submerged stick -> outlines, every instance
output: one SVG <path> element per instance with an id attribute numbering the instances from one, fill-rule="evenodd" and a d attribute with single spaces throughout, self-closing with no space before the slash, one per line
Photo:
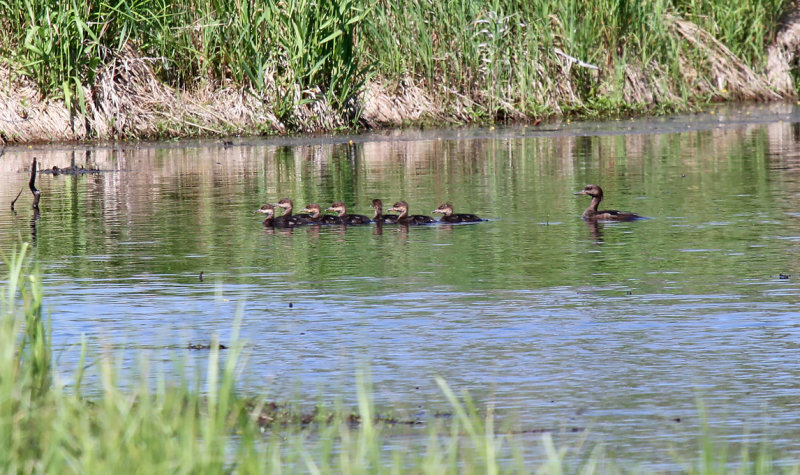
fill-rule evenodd
<path id="1" fill-rule="evenodd" d="M 41 195 L 41 191 L 36 188 L 35 184 L 37 165 L 37 160 L 34 156 L 31 171 L 31 176 L 29 182 L 29 187 L 34 197 L 32 206 L 35 210 L 39 210 L 38 206 Z"/>
<path id="2" fill-rule="evenodd" d="M 18 199 L 20 196 L 23 190 L 20 190 L 20 191 L 17 195 L 14 200 L 12 200 L 10 207 L 11 211 L 15 211 L 15 204 Z"/>

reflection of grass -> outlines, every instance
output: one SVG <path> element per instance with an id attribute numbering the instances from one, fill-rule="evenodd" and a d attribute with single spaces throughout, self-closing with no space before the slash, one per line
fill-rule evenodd
<path id="1" fill-rule="evenodd" d="M 569 472 L 592 473 L 622 472 L 605 457 L 601 446 L 584 454 L 556 448 L 550 434 L 544 434 L 534 456 L 523 449 L 521 440 L 496 428 L 492 408 L 480 412 L 468 397 L 458 398 L 443 380 L 436 381 L 451 405 L 452 416 L 448 424 L 430 423 L 426 438 L 400 445 L 388 436 L 388 429 L 399 422 L 376 413 L 371 401 L 369 386 L 361 379 L 358 383 L 358 408 L 355 416 L 343 410 L 317 411 L 307 417 L 271 404 L 258 403 L 237 393 L 235 382 L 240 366 L 241 345 L 234 343 L 224 359 L 218 350 L 210 350 L 208 370 L 202 388 L 183 379 L 173 383 L 162 377 L 154 389 L 144 376 L 138 386 L 128 390 L 120 389 L 111 357 L 99 358 L 101 394 L 91 400 L 81 395 L 82 371 L 75 375 L 69 390 L 50 366 L 49 328 L 41 316 L 42 289 L 37 272 L 27 273 L 24 266 L 26 246 L 7 261 L 9 272 L 2 294 L 0 337 L 0 465 L 4 472 L 81 473 L 218 473 L 225 472 L 248 473 L 395 473 L 409 470 L 413 473 L 478 473 L 521 472 L 560 473 Z M 698 461 L 688 466 L 689 471 L 699 473 L 724 473 L 734 466 L 743 472 L 767 473 L 773 468 L 769 452 L 744 450 L 735 462 L 707 435 L 701 439 Z M 84 350 L 80 368 L 86 363 Z"/>

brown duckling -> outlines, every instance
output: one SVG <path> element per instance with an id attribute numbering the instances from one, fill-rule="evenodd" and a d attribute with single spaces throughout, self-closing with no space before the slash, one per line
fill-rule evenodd
<path id="1" fill-rule="evenodd" d="M 393 224 L 397 223 L 398 215 L 384 215 L 382 211 L 383 204 L 381 199 L 373 199 L 371 206 L 375 211 L 373 221 L 377 223 Z"/>
<path id="2" fill-rule="evenodd" d="M 412 225 L 427 224 L 435 222 L 435 221 L 432 217 L 423 215 L 408 215 L 408 204 L 404 201 L 399 201 L 394 204 L 390 211 L 395 211 L 399 213 L 397 220 L 397 224 L 407 224 Z"/>
<path id="3" fill-rule="evenodd" d="M 275 206 L 283 209 L 284 211 L 282 215 L 275 218 L 273 223 L 277 227 L 292 227 L 307 224 L 307 219 L 308 215 L 293 215 L 293 203 L 291 199 L 287 198 L 282 198 Z"/>
<path id="4" fill-rule="evenodd" d="M 326 215 L 321 214 L 322 212 L 320 205 L 313 203 L 308 205 L 300 212 L 304 213 L 308 213 L 308 218 L 305 220 L 310 224 L 342 224 L 342 220 L 338 216 Z"/>
<path id="5" fill-rule="evenodd" d="M 582 191 L 574 193 L 576 195 L 587 195 L 593 197 L 589 206 L 584 212 L 582 216 L 584 220 L 600 220 L 625 221 L 641 219 L 642 217 L 633 213 L 614 210 L 602 210 L 598 211 L 598 207 L 603 198 L 603 192 L 599 185 L 589 184 Z"/>
<path id="6" fill-rule="evenodd" d="M 444 203 L 431 212 L 443 214 L 439 221 L 443 223 L 454 223 L 477 222 L 483 221 L 483 219 L 473 214 L 454 214 L 452 204 Z"/>
<path id="7" fill-rule="evenodd" d="M 345 202 L 341 201 L 333 202 L 331 206 L 325 210 L 327 211 L 333 211 L 338 213 L 338 218 L 341 220 L 342 224 L 357 225 L 368 224 L 372 221 L 367 216 L 354 214 L 347 214 Z"/>
<path id="8" fill-rule="evenodd" d="M 270 204 L 266 204 L 261 207 L 254 212 L 257 213 L 265 214 L 266 218 L 263 222 L 264 226 L 270 226 L 270 227 L 274 225 L 274 206 Z"/>

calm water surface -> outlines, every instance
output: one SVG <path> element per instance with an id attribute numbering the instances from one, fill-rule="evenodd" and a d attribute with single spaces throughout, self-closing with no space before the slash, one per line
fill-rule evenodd
<path id="1" fill-rule="evenodd" d="M 554 431 L 567 444 L 584 437 L 621 459 L 657 468 L 696 447 L 702 400 L 714 435 L 733 442 L 767 437 L 789 462 L 800 455 L 800 258 L 800 111 L 787 106 L 716 111 L 712 114 L 658 119 L 508 128 L 386 132 L 358 136 L 268 140 L 235 138 L 231 147 L 214 141 L 80 147 L 7 148 L 0 160 L 0 248 L 7 253 L 20 239 L 32 242 L 45 278 L 46 307 L 51 315 L 59 368 L 67 378 L 80 355 L 75 346 L 83 334 L 97 345 L 118 347 L 125 367 L 135 372 L 141 357 L 154 361 L 204 361 L 208 354 L 186 350 L 188 343 L 207 343 L 215 333 L 228 342 L 236 315 L 241 315 L 248 362 L 241 383 L 245 391 L 278 399 L 355 398 L 354 369 L 369 367 L 377 404 L 407 418 L 428 421 L 448 407 L 433 379 L 440 374 L 458 391 L 467 391 L 483 405 L 491 404 L 520 431 Z M 371 214 L 370 200 L 409 201 L 412 213 L 427 214 L 443 201 L 453 202 L 457 212 L 477 213 L 490 221 L 471 225 L 410 227 L 334 226 L 288 230 L 264 228 L 255 208 L 291 196 L 298 211 L 305 203 L 344 200 L 352 213 Z M 46 168 L 78 162 L 108 171 L 81 177 L 41 175 L 38 183 L 43 192 L 41 219 L 33 221 L 27 190 L 12 214 L 7 205 L 27 185 L 29 164 L 35 155 Z M 604 186 L 607 207 L 633 211 L 651 219 L 590 226 L 579 218 L 589 198 L 572 195 L 589 182 Z"/>

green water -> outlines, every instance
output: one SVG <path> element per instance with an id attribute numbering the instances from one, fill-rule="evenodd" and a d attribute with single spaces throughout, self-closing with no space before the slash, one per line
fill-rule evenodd
<path id="1" fill-rule="evenodd" d="M 124 367 L 134 370 L 141 356 L 156 360 L 205 359 L 205 354 L 185 350 L 188 343 L 206 342 L 217 333 L 224 343 L 239 311 L 249 358 L 242 379 L 243 390 L 280 399 L 354 398 L 354 368 L 369 366 L 378 403 L 407 418 L 428 421 L 446 405 L 432 378 L 442 374 L 457 391 L 468 390 L 482 404 L 491 403 L 522 431 L 552 430 L 568 441 L 585 436 L 626 460 L 644 463 L 672 459 L 674 450 L 690 451 L 700 423 L 696 400 L 705 401 L 712 432 L 733 441 L 766 436 L 789 458 L 797 456 L 795 427 L 800 420 L 796 396 L 800 388 L 800 271 L 797 254 L 800 237 L 800 113 L 791 107 L 718 110 L 711 114 L 660 119 L 522 127 L 385 132 L 354 136 L 263 140 L 235 138 L 229 148 L 219 141 L 73 147 L 7 148 L 0 160 L 0 202 L 9 203 L 28 182 L 27 168 L 35 155 L 45 168 L 85 163 L 107 171 L 85 176 L 41 175 L 36 183 L 43 191 L 40 219 L 32 220 L 29 192 L 24 192 L 15 210 L 0 213 L 0 246 L 7 252 L 18 239 L 35 241 L 37 260 L 45 274 L 47 302 L 62 371 L 69 372 L 79 356 L 73 345 L 84 334 L 99 345 L 110 344 L 124 354 Z M 290 196 L 299 211 L 306 203 L 345 200 L 350 212 L 371 215 L 370 200 L 409 201 L 412 213 L 427 214 L 446 200 L 459 212 L 479 214 L 488 221 L 465 225 L 264 228 L 255 208 Z M 591 182 L 605 189 L 604 207 L 635 212 L 649 218 L 633 222 L 588 224 L 580 218 L 589 198 L 572 195 Z"/>

